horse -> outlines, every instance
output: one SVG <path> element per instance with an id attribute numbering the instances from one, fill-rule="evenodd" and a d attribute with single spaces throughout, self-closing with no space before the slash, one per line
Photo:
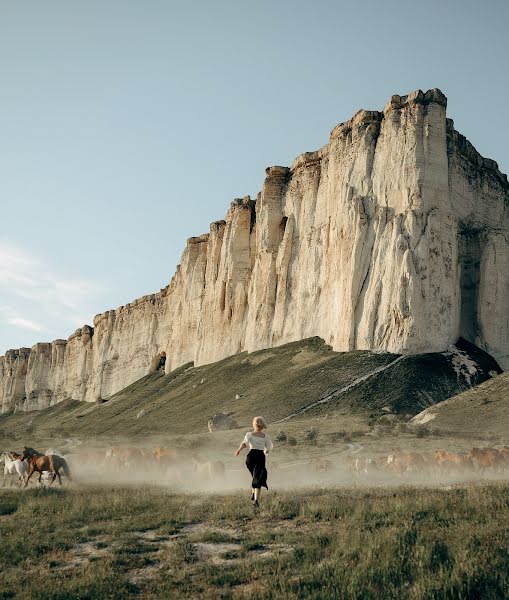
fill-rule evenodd
<path id="1" fill-rule="evenodd" d="M 474 464 L 470 455 L 463 453 L 456 453 L 438 449 L 440 450 L 435 450 L 435 461 L 441 473 L 445 475 L 452 474 L 464 475 L 474 470 Z"/>
<path id="2" fill-rule="evenodd" d="M 40 452 L 30 447 L 24 446 L 24 448 L 22 454 L 22 459 L 30 457 L 35 456 L 39 457 L 44 455 Z"/>
<path id="3" fill-rule="evenodd" d="M 4 478 L 3 485 L 5 485 L 7 475 L 18 475 L 19 479 L 19 485 L 22 485 L 25 481 L 28 472 L 28 468 L 27 464 L 22 461 L 21 456 L 16 454 L 13 452 L 4 452 L 0 457 L 0 463 L 3 459 L 4 463 Z M 13 482 L 11 480 L 11 487 Z"/>
<path id="4" fill-rule="evenodd" d="M 479 473 L 484 474 L 488 469 L 499 470 L 503 469 L 504 465 L 504 454 L 493 448 L 473 448 L 468 455 L 474 465 Z"/>
<path id="5" fill-rule="evenodd" d="M 59 484 L 62 485 L 61 477 L 59 471 L 62 468 L 68 480 L 72 481 L 69 467 L 65 459 L 56 455 L 49 455 L 33 456 L 25 455 L 25 450 L 23 453 L 23 460 L 26 460 L 28 467 L 28 477 L 25 483 L 26 488 L 30 478 L 35 471 L 39 473 L 38 481 L 40 484 L 44 471 L 48 471 L 53 473 L 50 485 L 54 482 L 58 475 Z"/>
<path id="6" fill-rule="evenodd" d="M 203 460 L 196 456 L 195 455 L 192 459 L 193 468 L 194 472 L 207 478 L 212 481 L 218 477 L 222 478 L 225 474 L 225 466 L 223 462 L 219 460 L 210 460 L 212 461 Z"/>
<path id="7" fill-rule="evenodd" d="M 152 456 L 156 464 L 160 466 L 172 466 L 178 463 L 181 456 L 181 452 L 177 449 L 170 448 L 164 447 L 155 447 L 152 452 Z"/>
<path id="8" fill-rule="evenodd" d="M 111 446 L 107 451 L 104 458 L 119 470 L 125 470 L 142 465 L 144 461 L 144 454 L 137 448 L 133 447 Z"/>
<path id="9" fill-rule="evenodd" d="M 333 463 L 329 459 L 321 457 L 312 457 L 309 462 L 309 464 L 315 467 L 316 472 L 322 471 L 326 472 L 333 469 Z"/>

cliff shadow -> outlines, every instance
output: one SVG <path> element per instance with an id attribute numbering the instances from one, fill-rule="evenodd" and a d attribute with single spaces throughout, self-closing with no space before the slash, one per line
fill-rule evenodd
<path id="1" fill-rule="evenodd" d="M 459 236 L 458 257 L 460 268 L 460 287 L 461 301 L 460 324 L 460 337 L 474 344 L 479 336 L 478 307 L 480 276 L 481 247 L 479 231 L 465 229 Z"/>

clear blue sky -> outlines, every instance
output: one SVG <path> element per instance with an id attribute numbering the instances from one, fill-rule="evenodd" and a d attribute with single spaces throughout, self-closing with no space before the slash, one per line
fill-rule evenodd
<path id="1" fill-rule="evenodd" d="M 502 170 L 508 172 L 509 120 L 506 109 L 509 96 L 508 61 L 509 2 L 498 0 L 365 1 L 299 0 L 259 1 L 77 0 L 15 2 L 0 0 L 0 351 L 66 336 L 97 314 L 167 285 L 188 237 L 208 231 L 209 222 L 223 218 L 231 199 L 260 190 L 266 165 L 288 165 L 297 154 L 322 147 L 334 125 L 351 117 L 360 108 L 381 109 L 390 95 L 439 86 L 449 98 L 449 116 L 482 154 L 498 161 Z"/>

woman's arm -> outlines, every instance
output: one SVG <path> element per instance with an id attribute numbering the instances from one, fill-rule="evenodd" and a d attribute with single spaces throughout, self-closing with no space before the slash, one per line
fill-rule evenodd
<path id="1" fill-rule="evenodd" d="M 247 446 L 244 442 L 242 442 L 238 449 L 235 453 L 235 456 L 238 456 L 243 449 L 248 447 Z"/>
<path id="2" fill-rule="evenodd" d="M 265 454 L 269 454 L 270 450 L 271 452 L 273 448 L 273 444 L 271 438 L 267 433 L 265 436 Z"/>

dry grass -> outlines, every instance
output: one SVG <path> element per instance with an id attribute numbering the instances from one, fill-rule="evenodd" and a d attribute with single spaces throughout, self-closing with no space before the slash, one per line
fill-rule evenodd
<path id="1" fill-rule="evenodd" d="M 1 493 L 0 498 L 0 526 L 2 534 L 0 549 L 0 598 L 37 598 L 42 600 L 72 598 L 191 598 L 195 599 L 230 598 L 502 598 L 509 594 L 509 487 L 505 484 L 487 484 L 441 489 L 421 488 L 377 489 L 333 488 L 267 494 L 259 512 L 254 512 L 245 493 L 218 496 L 174 494 L 155 488 L 85 488 Z"/>

